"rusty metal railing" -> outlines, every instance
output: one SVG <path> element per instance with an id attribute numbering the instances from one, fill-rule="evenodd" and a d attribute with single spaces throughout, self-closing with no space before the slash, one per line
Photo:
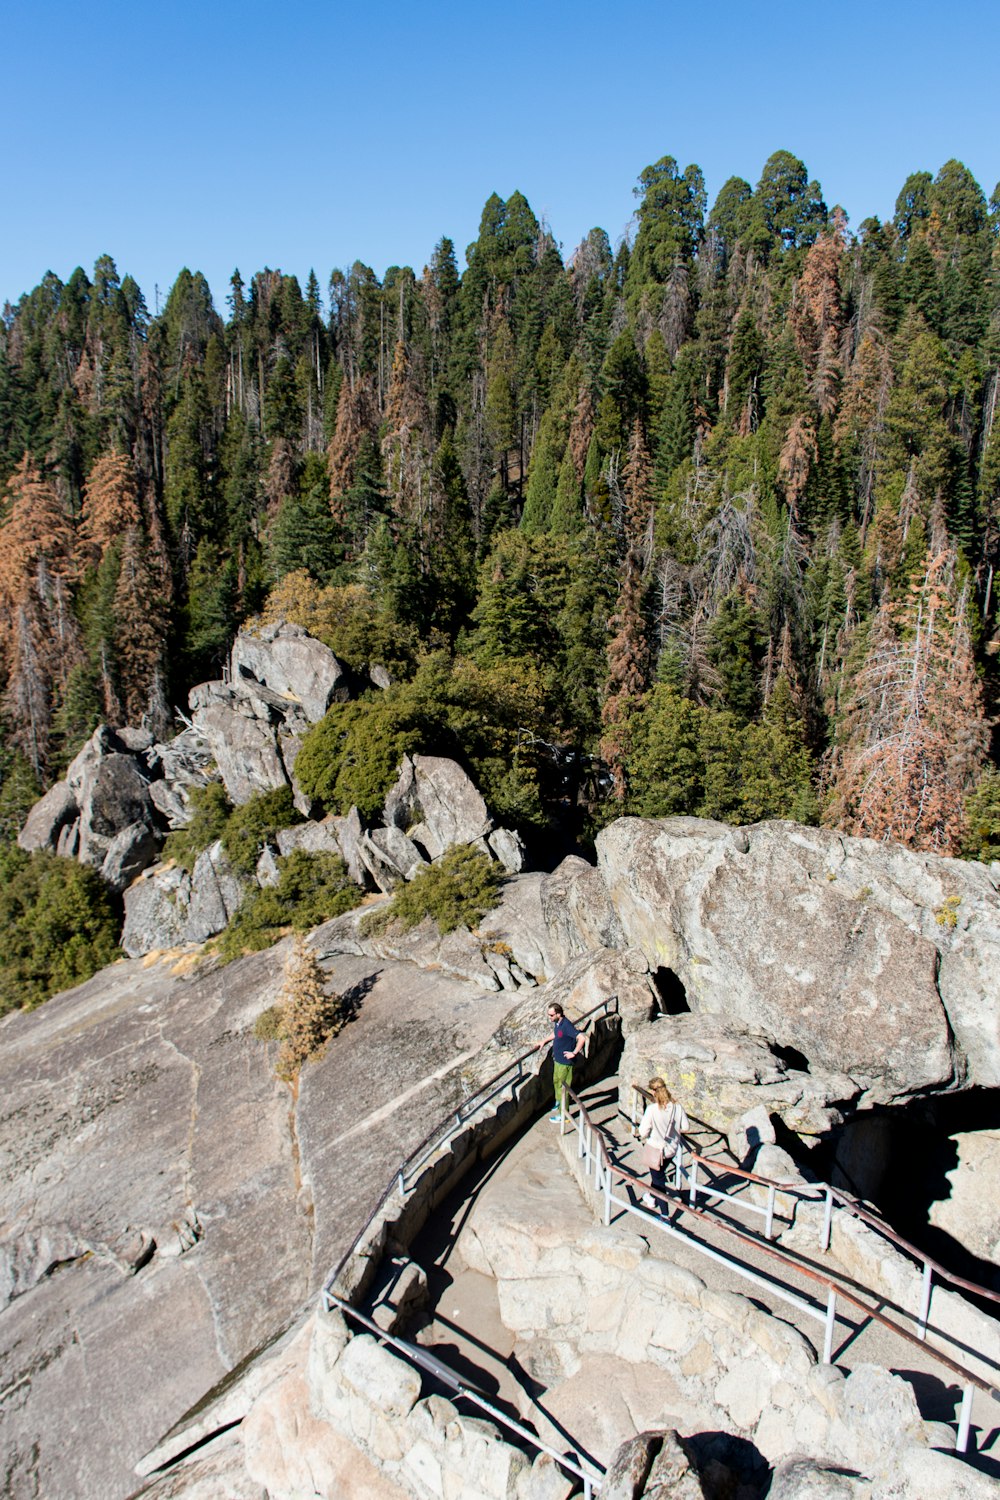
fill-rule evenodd
<path id="1" fill-rule="evenodd" d="M 756 1237 L 697 1205 L 698 1194 L 706 1191 L 704 1183 L 699 1188 L 696 1172 L 688 1173 L 689 1187 L 686 1196 L 682 1193 L 682 1156 L 715 1167 L 719 1166 L 682 1145 L 674 1159 L 674 1196 L 650 1189 L 647 1183 L 617 1162 L 610 1153 L 603 1131 L 591 1118 L 582 1101 L 571 1089 L 568 1096 L 577 1109 L 578 1156 L 585 1162 L 585 1176 L 593 1178 L 595 1190 L 603 1195 L 605 1225 L 612 1222 L 612 1206 L 660 1227 L 667 1235 L 677 1237 L 698 1253 L 723 1265 L 740 1277 L 762 1287 L 824 1327 L 822 1362 L 831 1363 L 838 1298 L 909 1343 L 925 1351 L 934 1361 L 959 1378 L 963 1390 L 955 1451 L 965 1453 L 971 1425 L 973 1393 L 976 1388 L 1000 1403 L 1000 1390 L 939 1349 L 926 1343 L 926 1306 L 915 1320 L 922 1331 L 912 1332 L 866 1301 L 836 1276 L 808 1267 L 766 1239 Z M 629 1197 L 615 1196 L 615 1181 L 635 1191 L 652 1192 L 652 1196 L 680 1217 L 709 1224 L 733 1241 L 747 1247 L 825 1291 L 825 1301 L 810 1301 L 792 1292 L 780 1282 L 682 1230 L 660 1216 L 648 1212 Z M 815 1198 L 835 1191 L 819 1183 L 820 1194 L 805 1184 L 782 1184 L 727 1164 L 725 1172 L 786 1193 Z M 745 1207 L 757 1207 L 718 1190 L 710 1190 L 715 1197 L 726 1196 Z M 877 1290 L 865 1288 L 872 1297 L 879 1298 Z"/>

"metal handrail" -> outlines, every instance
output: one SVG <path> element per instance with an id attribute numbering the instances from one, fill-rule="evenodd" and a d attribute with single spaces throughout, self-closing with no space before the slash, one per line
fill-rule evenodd
<path id="1" fill-rule="evenodd" d="M 397 1180 L 405 1192 L 404 1179 L 433 1155 L 494 1093 L 499 1092 L 501 1083 L 516 1068 L 518 1077 L 510 1081 L 515 1084 L 522 1080 L 524 1063 L 539 1052 L 540 1046 L 536 1044 L 522 1053 L 469 1096 L 454 1112 L 447 1125 L 438 1124 L 410 1154 L 397 1172 Z M 618 999 L 616 995 L 606 998 L 581 1016 L 575 1024 L 579 1031 L 600 1014 L 617 1013 Z M 613 1005 L 614 1011 L 608 1012 Z"/>
<path id="2" fill-rule="evenodd" d="M 547 1454 L 566 1471 L 582 1481 L 584 1500 L 599 1493 L 605 1472 L 595 1463 L 599 1475 L 591 1474 L 573 1459 L 567 1457 L 545 1443 L 528 1428 L 509 1417 L 490 1402 L 477 1388 L 466 1383 L 442 1361 L 422 1348 L 385 1331 L 351 1304 L 331 1291 L 324 1289 L 324 1300 L 327 1312 L 334 1307 L 362 1325 L 382 1343 L 390 1344 L 412 1363 L 450 1387 L 456 1396 L 466 1400 L 483 1410 L 494 1420 L 542 1453 Z"/>
<path id="3" fill-rule="evenodd" d="M 653 1190 L 654 1196 L 683 1213 L 710 1224 L 733 1238 L 778 1261 L 785 1268 L 828 1289 L 826 1313 L 794 1296 L 778 1283 L 755 1272 L 659 1219 L 660 1228 L 712 1259 L 720 1260 L 743 1278 L 768 1286 L 776 1296 L 825 1323 L 823 1363 L 830 1363 L 838 1297 L 917 1348 L 925 1350 L 933 1360 L 960 1378 L 964 1387 L 955 1451 L 965 1453 L 971 1424 L 973 1387 L 1000 1403 L 1000 1390 L 927 1342 L 922 1336 L 911 1332 L 859 1297 L 854 1291 L 834 1277 L 805 1266 L 774 1245 L 746 1233 L 721 1218 L 684 1201 Z M 648 1184 L 613 1161 L 601 1130 L 591 1118 L 582 1101 L 572 1090 L 566 1091 L 578 1110 L 579 1156 L 586 1160 L 585 1173 L 593 1169 L 596 1190 L 604 1193 L 604 1223 L 611 1223 L 611 1203 L 651 1223 L 651 1216 L 628 1199 L 615 1196 L 612 1191 L 612 1173 L 627 1184 L 650 1191 Z M 680 1172 L 680 1150 L 676 1157 L 678 1187 Z"/>
<path id="4" fill-rule="evenodd" d="M 494 1094 L 500 1091 L 501 1081 L 508 1077 L 512 1089 L 524 1079 L 524 1062 L 541 1050 L 537 1044 L 519 1055 L 466 1099 L 447 1117 L 448 1123 L 439 1122 L 401 1164 L 390 1178 L 370 1215 L 335 1268 L 327 1278 L 323 1288 L 324 1294 L 335 1285 L 345 1267 L 358 1250 L 372 1225 L 397 1189 L 404 1198 L 407 1191 L 407 1179 L 417 1165 L 422 1165 L 453 1138 L 475 1112 Z M 618 995 L 612 995 L 582 1014 L 574 1024 L 580 1029 L 603 1016 L 618 1015 Z"/>
<path id="5" fill-rule="evenodd" d="M 813 1202 L 827 1201 L 828 1211 L 824 1225 L 823 1250 L 829 1250 L 830 1222 L 830 1205 L 834 1201 L 893 1243 L 922 1266 L 929 1300 L 929 1277 L 934 1277 L 981 1298 L 1000 1304 L 1000 1292 L 971 1281 L 949 1270 L 903 1237 L 880 1217 L 843 1190 L 821 1182 L 811 1184 L 780 1182 L 727 1163 L 724 1173 L 767 1188 L 772 1193 L 781 1193 Z M 704 1156 L 688 1147 L 690 1158 L 718 1172 L 719 1166 L 716 1160 Z M 648 1089 L 633 1081 L 633 1092 L 651 1099 Z M 758 1205 L 745 1204 L 746 1209 L 762 1212 Z"/>

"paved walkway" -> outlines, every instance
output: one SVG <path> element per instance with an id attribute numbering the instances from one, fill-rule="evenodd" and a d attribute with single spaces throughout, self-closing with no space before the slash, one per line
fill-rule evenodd
<path id="1" fill-rule="evenodd" d="M 418 1339 L 496 1403 L 561 1451 L 577 1451 L 605 1465 L 610 1456 L 601 1437 L 604 1428 L 609 1443 L 622 1426 L 603 1410 L 612 1398 L 630 1408 L 633 1419 L 643 1420 L 628 1385 L 636 1372 L 617 1368 L 609 1379 L 606 1356 L 568 1381 L 553 1371 L 552 1394 L 560 1397 L 554 1406 L 546 1380 L 522 1367 L 514 1354 L 514 1339 L 501 1320 L 496 1286 L 489 1277 L 467 1268 L 462 1253 L 462 1227 L 473 1213 L 489 1213 L 491 1194 L 501 1192 L 518 1173 L 545 1179 L 561 1224 L 578 1222 L 580 1231 L 591 1228 L 603 1205 L 591 1186 L 582 1195 L 569 1168 L 577 1147 L 575 1132 L 559 1139 L 559 1130 L 543 1117 L 503 1157 L 482 1169 L 476 1181 L 464 1183 L 413 1247 L 412 1254 L 428 1271 L 433 1310 Z M 825 1310 L 826 1289 L 780 1264 L 760 1239 L 764 1222 L 736 1202 L 723 1205 L 717 1214 L 761 1243 L 736 1243 L 712 1214 L 695 1220 L 672 1194 L 670 1230 L 666 1233 L 657 1216 L 638 1207 L 639 1192 L 617 1187 L 615 1195 L 632 1197 L 631 1227 L 647 1237 L 652 1254 L 693 1271 L 711 1287 L 747 1296 L 798 1328 L 821 1358 L 824 1326 L 793 1307 L 779 1293 L 783 1288 Z M 954 1378 L 927 1351 L 839 1302 L 832 1361 L 846 1373 L 860 1363 L 878 1363 L 905 1378 L 913 1388 L 924 1419 L 956 1424 L 961 1391 Z M 614 1080 L 586 1091 L 587 1110 L 606 1134 L 614 1157 L 622 1167 L 645 1180 L 638 1149 L 619 1107 Z M 973 1404 L 972 1462 L 1000 1478 L 1000 1407 L 978 1391 Z M 697 1413 L 664 1373 L 663 1389 L 656 1392 L 659 1413 L 668 1412 L 680 1430 L 697 1430 Z M 698 1151 L 716 1162 L 721 1179 L 733 1164 L 719 1135 L 702 1131 L 693 1137 Z M 853 1286 L 843 1267 L 817 1247 L 814 1254 L 796 1254 L 798 1263 Z M 707 1258 L 698 1247 L 695 1237 L 763 1278 L 764 1284 L 748 1281 L 736 1267 Z"/>

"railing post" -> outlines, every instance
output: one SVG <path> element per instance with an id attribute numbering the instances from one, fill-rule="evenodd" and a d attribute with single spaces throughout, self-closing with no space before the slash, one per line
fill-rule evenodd
<path id="1" fill-rule="evenodd" d="M 827 1307 L 824 1342 L 823 1358 L 822 1363 L 831 1364 L 836 1311 L 836 1289 L 832 1285 L 829 1291 Z"/>
<path id="2" fill-rule="evenodd" d="M 958 1431 L 956 1442 L 956 1452 L 964 1454 L 968 1444 L 972 1413 L 973 1387 L 970 1383 L 964 1389 L 960 1413 Z"/>
<path id="3" fill-rule="evenodd" d="M 694 1209 L 697 1205 L 698 1181 L 698 1164 L 696 1160 L 692 1159 L 689 1176 L 689 1204 Z"/>
<path id="4" fill-rule="evenodd" d="M 833 1205 L 832 1188 L 827 1187 L 823 1228 L 821 1239 L 821 1250 L 826 1251 L 830 1249 L 832 1226 L 832 1219 Z"/>
<path id="5" fill-rule="evenodd" d="M 683 1149 L 679 1144 L 675 1156 L 674 1185 L 675 1191 L 680 1192 L 682 1185 L 682 1159 Z"/>
<path id="6" fill-rule="evenodd" d="M 405 1197 L 405 1191 L 406 1193 L 404 1172 L 401 1168 L 398 1173 L 398 1185 L 401 1196 Z"/>
<path id="7" fill-rule="evenodd" d="M 775 1205 L 775 1185 L 771 1184 L 768 1189 L 767 1209 L 765 1220 L 764 1236 L 767 1240 L 771 1240 L 773 1236 L 773 1221 Z"/>
<path id="8" fill-rule="evenodd" d="M 929 1262 L 925 1261 L 922 1280 L 921 1303 L 917 1333 L 921 1341 L 926 1339 L 931 1297 L 933 1270 Z"/>
<path id="9" fill-rule="evenodd" d="M 605 1226 L 609 1226 L 611 1222 L 611 1206 L 612 1172 L 610 1161 L 606 1161 L 604 1167 L 604 1220 Z"/>

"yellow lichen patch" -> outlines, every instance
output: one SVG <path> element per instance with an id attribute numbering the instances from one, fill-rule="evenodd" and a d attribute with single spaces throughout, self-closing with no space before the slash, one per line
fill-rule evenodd
<path id="1" fill-rule="evenodd" d="M 953 929 L 957 926 L 958 916 L 958 908 L 961 903 L 961 896 L 951 895 L 944 898 L 943 902 L 935 911 L 935 921 L 941 926 Z"/>

